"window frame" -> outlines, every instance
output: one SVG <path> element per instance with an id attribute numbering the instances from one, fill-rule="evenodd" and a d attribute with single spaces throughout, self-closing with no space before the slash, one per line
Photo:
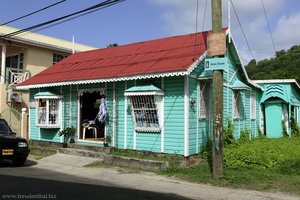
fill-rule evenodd
<path id="1" fill-rule="evenodd" d="M 208 120 L 210 115 L 210 98 L 211 94 L 210 87 L 210 81 L 206 80 L 201 80 L 198 82 L 199 86 L 199 104 L 198 102 L 199 110 L 198 108 L 199 115 L 199 119 L 204 119 Z M 202 109 L 202 106 L 204 102 L 205 115 L 202 115 L 203 113 L 201 109 Z M 206 97 L 203 96 L 205 95 Z"/>
<path id="2" fill-rule="evenodd" d="M 256 118 L 256 93 L 250 93 L 250 118 L 251 120 L 255 120 Z"/>
<path id="3" fill-rule="evenodd" d="M 140 132 L 159 132 L 161 131 L 161 127 L 162 121 L 161 122 L 162 110 L 162 106 L 161 104 L 163 96 L 159 95 L 146 95 L 148 94 L 142 95 L 133 95 L 135 94 L 128 96 L 130 97 L 130 101 L 131 113 L 133 118 L 134 126 L 135 131 Z M 147 124 L 147 122 L 141 121 L 138 120 L 139 117 L 135 114 L 142 112 L 145 116 L 157 115 L 156 119 L 150 118 L 149 117 L 144 121 L 148 121 L 149 126 L 142 126 L 144 127 L 139 126 L 140 123 L 145 124 Z M 149 107 L 145 108 L 138 107 L 140 108 L 135 108 L 134 105 L 138 105 L 137 104 L 151 106 Z M 147 100 L 154 100 L 151 102 L 147 102 Z"/>
<path id="4" fill-rule="evenodd" d="M 62 60 L 67 57 L 66 55 L 59 53 L 53 53 L 52 60 L 53 65 L 61 61 Z M 58 57 L 59 55 L 61 58 L 60 60 Z"/>
<path id="5" fill-rule="evenodd" d="M 240 119 L 240 100 L 241 92 L 238 90 L 233 90 L 233 119 Z"/>
<path id="6" fill-rule="evenodd" d="M 62 123 L 62 97 L 57 95 L 55 96 L 39 96 L 35 97 L 36 103 L 36 126 L 42 128 L 60 128 Z M 52 101 L 56 101 L 56 104 L 58 108 L 54 111 L 56 115 L 57 119 L 55 124 L 51 123 L 50 114 L 51 111 L 50 106 L 50 102 L 54 102 Z M 41 118 L 39 112 L 40 114 L 40 108 L 44 108 L 45 110 L 45 123 L 40 123 L 39 119 Z M 45 101 L 45 107 L 40 107 L 40 101 Z"/>

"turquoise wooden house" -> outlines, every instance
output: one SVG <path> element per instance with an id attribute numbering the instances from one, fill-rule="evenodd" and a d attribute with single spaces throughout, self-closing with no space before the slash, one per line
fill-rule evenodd
<path id="1" fill-rule="evenodd" d="M 300 95 L 300 87 L 296 80 L 292 79 L 278 79 L 276 80 L 256 80 L 255 82 L 263 87 L 264 91 L 260 100 L 261 108 L 264 115 L 264 119 L 261 128 L 267 137 L 272 138 L 278 138 L 283 136 L 284 131 L 290 135 L 291 133 L 291 120 L 292 114 L 296 121 L 299 125 L 299 117 Z M 283 130 L 283 123 L 286 129 L 287 130 Z"/>
<path id="2" fill-rule="evenodd" d="M 30 140 L 62 142 L 63 138 L 59 136 L 59 131 L 72 126 L 76 128 L 75 142 L 79 144 L 100 146 L 110 137 L 110 145 L 122 149 L 127 149 L 160 153 L 177 154 L 187 156 L 201 152 L 212 132 L 212 71 L 205 70 L 206 48 L 206 42 L 209 31 L 195 34 L 183 35 L 120 46 L 78 53 L 71 55 L 65 59 L 24 82 L 18 85 L 18 89 L 28 89 L 30 94 L 29 122 Z M 241 63 L 233 41 L 227 32 L 227 48 L 225 57 L 226 65 L 223 72 L 224 76 L 224 121 L 228 116 L 234 122 L 235 130 L 235 136 L 239 138 L 239 133 L 246 129 L 251 130 L 253 135 L 258 135 L 259 129 L 262 125 L 263 116 L 260 107 L 263 87 L 251 81 Z M 106 118 L 106 125 L 93 125 L 99 114 L 103 101 L 106 105 L 104 113 Z"/>

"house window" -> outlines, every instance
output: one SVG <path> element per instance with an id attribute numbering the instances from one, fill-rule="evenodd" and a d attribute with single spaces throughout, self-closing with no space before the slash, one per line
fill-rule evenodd
<path id="1" fill-rule="evenodd" d="M 210 91 L 209 82 L 207 81 L 200 81 L 199 84 L 200 91 L 199 92 L 200 97 L 199 108 L 199 118 L 202 119 L 208 119 L 209 117 L 209 109 Z"/>
<path id="2" fill-rule="evenodd" d="M 64 55 L 60 54 L 58 54 L 54 53 L 53 56 L 53 64 L 55 64 L 64 59 L 66 57 Z"/>
<path id="3" fill-rule="evenodd" d="M 255 93 L 252 93 L 250 97 L 250 108 L 251 114 L 250 118 L 252 119 L 256 119 L 256 97 Z"/>
<path id="4" fill-rule="evenodd" d="M 48 97 L 50 98 L 45 97 L 41 98 L 37 97 L 37 114 L 36 112 L 37 125 L 38 127 L 47 128 L 59 128 L 61 124 L 61 114 L 60 110 L 61 106 L 61 99 L 58 97 Z"/>
<path id="5" fill-rule="evenodd" d="M 240 91 L 234 90 L 233 95 L 233 118 L 237 119 L 240 118 Z"/>
<path id="6" fill-rule="evenodd" d="M 160 96 L 148 95 L 144 95 L 142 96 L 132 96 L 130 97 L 132 112 L 135 124 L 135 129 L 136 131 L 155 132 L 160 132 L 159 113 L 157 104 L 162 101 Z"/>

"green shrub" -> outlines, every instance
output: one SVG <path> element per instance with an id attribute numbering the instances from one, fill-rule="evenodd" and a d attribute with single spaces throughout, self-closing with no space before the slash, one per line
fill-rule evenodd
<path id="1" fill-rule="evenodd" d="M 240 139 L 239 137 L 238 142 L 241 142 L 242 143 L 250 141 L 251 131 L 248 129 L 244 129 L 246 130 L 242 130 L 240 134 Z"/>
<path id="2" fill-rule="evenodd" d="M 295 116 L 294 118 L 294 113 L 292 113 L 291 118 L 291 134 L 292 136 L 299 137 L 300 135 L 300 129 L 297 122 L 296 121 Z"/>
<path id="3" fill-rule="evenodd" d="M 282 132 L 283 136 L 288 137 L 288 134 L 286 125 L 284 120 L 282 120 Z"/>
<path id="4" fill-rule="evenodd" d="M 295 167 L 299 165 L 300 155 L 300 138 L 296 137 L 292 138 L 268 139 L 259 139 L 248 141 L 250 142 L 239 143 L 227 146 L 224 150 L 224 162 L 226 167 L 234 169 L 242 168 L 259 169 L 265 169 L 270 168 L 275 169 L 279 169 L 283 170 L 287 165 L 288 162 L 291 170 L 300 170 L 300 169 Z"/>
<path id="5" fill-rule="evenodd" d="M 234 126 L 230 118 L 231 117 L 227 117 L 226 119 L 227 123 L 227 127 L 224 131 L 224 146 L 226 146 L 234 143 L 234 138 L 233 134 L 234 130 Z"/>

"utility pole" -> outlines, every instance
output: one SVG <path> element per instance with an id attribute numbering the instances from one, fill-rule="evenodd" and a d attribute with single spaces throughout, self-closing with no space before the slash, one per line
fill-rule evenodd
<path id="1" fill-rule="evenodd" d="M 223 176 L 223 72 L 220 68 L 213 71 L 213 131 L 212 154 L 212 168 L 213 178 L 218 179 Z M 222 31 L 222 0 L 211 0 L 212 10 L 212 34 L 208 36 L 207 42 L 208 46 L 208 56 L 210 56 L 217 60 L 225 56 L 226 50 L 226 35 Z"/>

